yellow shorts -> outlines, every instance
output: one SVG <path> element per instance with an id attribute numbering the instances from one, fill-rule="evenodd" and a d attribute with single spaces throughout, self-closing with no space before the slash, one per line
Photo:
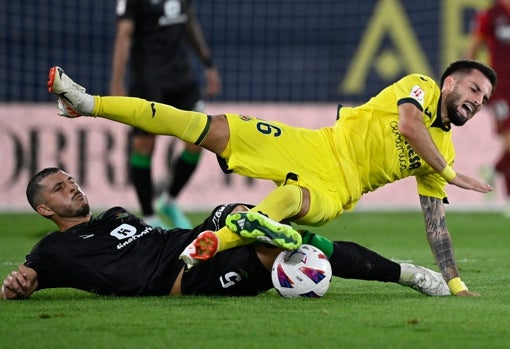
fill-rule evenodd
<path id="1" fill-rule="evenodd" d="M 316 130 L 294 127 L 282 123 L 266 121 L 252 117 L 242 116 L 235 114 L 227 114 L 230 133 L 229 151 L 224 154 L 229 170 L 241 175 L 249 177 L 272 180 L 279 186 L 286 184 L 296 184 L 309 190 L 311 195 L 311 205 L 310 212 L 297 223 L 309 225 L 321 225 L 333 219 L 342 213 L 344 203 L 350 202 L 350 198 L 345 186 L 345 178 L 338 161 L 332 148 L 331 129 L 325 128 Z M 297 174 L 297 178 L 286 181 L 289 173 Z"/>

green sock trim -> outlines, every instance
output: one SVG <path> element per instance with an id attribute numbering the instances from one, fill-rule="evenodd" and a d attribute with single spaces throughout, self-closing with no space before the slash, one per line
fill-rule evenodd
<path id="1" fill-rule="evenodd" d="M 321 250 L 329 259 L 333 253 L 334 243 L 330 240 L 323 236 L 313 233 L 309 231 L 303 231 L 302 234 L 302 243 L 311 245 Z"/>
<path id="2" fill-rule="evenodd" d="M 150 168 L 151 166 L 151 156 L 137 153 L 133 153 L 130 157 L 130 164 L 135 167 L 142 168 Z"/>
<path id="3" fill-rule="evenodd" d="M 181 159 L 186 163 L 191 164 L 193 165 L 198 163 L 201 155 L 200 151 L 199 153 L 197 153 L 191 152 L 187 150 L 184 150 L 181 155 Z"/>
<path id="4" fill-rule="evenodd" d="M 211 116 L 209 115 L 207 115 L 207 119 L 206 124 L 202 132 L 199 137 L 194 144 L 199 145 L 200 145 L 209 131 L 209 129 L 211 125 Z"/>

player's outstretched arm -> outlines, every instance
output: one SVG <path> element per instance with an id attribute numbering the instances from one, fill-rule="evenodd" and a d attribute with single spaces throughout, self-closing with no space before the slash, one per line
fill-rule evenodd
<path id="1" fill-rule="evenodd" d="M 443 276 L 447 282 L 452 294 L 459 296 L 477 296 L 478 294 L 470 292 L 460 278 L 455 259 L 451 237 L 446 225 L 445 210 L 441 199 L 420 195 L 420 202 L 425 222 L 427 238 L 436 262 L 440 269 Z"/>
<path id="2" fill-rule="evenodd" d="M 482 193 L 487 193 L 493 190 L 491 186 L 478 180 L 462 174 L 458 173 L 453 179 L 449 181 L 450 184 L 455 185 L 461 188 L 466 189 L 473 190 Z"/>
<path id="3" fill-rule="evenodd" d="M 10 300 L 15 299 L 24 299 L 29 297 L 37 288 L 38 284 L 37 277 L 37 273 L 34 269 L 27 267 L 21 264 L 17 270 L 13 271 L 7 276 L 3 282 L 2 287 L 0 293 L 1 298 Z"/>
<path id="4" fill-rule="evenodd" d="M 490 186 L 475 179 L 456 172 L 450 167 L 445 159 L 435 145 L 426 126 L 423 121 L 423 113 L 413 104 L 409 103 L 405 103 L 399 106 L 399 130 L 412 147 L 414 151 L 438 173 L 450 183 L 464 189 L 473 190 L 482 193 L 486 193 L 493 190 Z"/>

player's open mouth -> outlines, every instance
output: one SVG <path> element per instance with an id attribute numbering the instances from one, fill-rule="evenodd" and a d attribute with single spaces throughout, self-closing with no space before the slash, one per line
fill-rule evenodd
<path id="1" fill-rule="evenodd" d="M 459 110 L 463 116 L 467 117 L 469 115 L 473 115 L 475 111 L 475 107 L 470 103 L 463 103 L 459 109 Z"/>

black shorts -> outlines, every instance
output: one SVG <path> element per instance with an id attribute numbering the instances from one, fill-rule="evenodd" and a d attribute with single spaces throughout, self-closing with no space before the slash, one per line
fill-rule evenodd
<path id="1" fill-rule="evenodd" d="M 270 273 L 260 262 L 253 246 L 245 246 L 224 251 L 219 253 L 211 259 L 201 263 L 187 271 L 183 275 L 181 286 L 183 295 L 207 295 L 230 296 L 254 296 L 270 289 L 273 287 Z"/>
<path id="2" fill-rule="evenodd" d="M 130 94 L 131 96 L 143 98 L 148 100 L 170 105 L 181 110 L 193 110 L 197 109 L 197 106 L 201 101 L 199 86 L 195 83 L 178 89 L 161 87 L 153 85 L 148 85 L 147 89 L 138 91 L 132 90 Z M 132 128 L 131 135 L 148 135 L 149 133 L 136 128 Z"/>

